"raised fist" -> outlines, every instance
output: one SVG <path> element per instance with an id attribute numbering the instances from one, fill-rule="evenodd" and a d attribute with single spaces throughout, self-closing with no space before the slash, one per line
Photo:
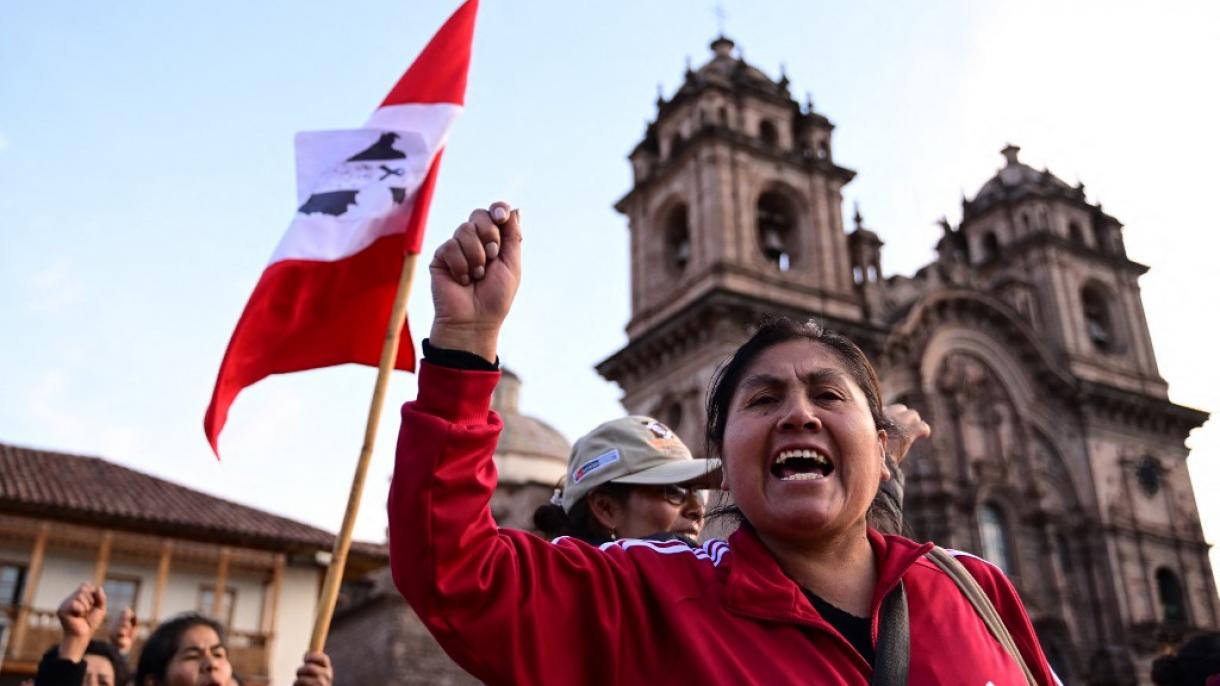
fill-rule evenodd
<path id="1" fill-rule="evenodd" d="M 104 622 L 106 614 L 106 598 L 104 590 L 89 583 L 82 583 L 77 590 L 67 596 L 56 611 L 63 630 L 64 635 L 60 645 L 60 657 L 78 663 L 83 657 L 87 645 L 93 634 Z"/>
<path id="2" fill-rule="evenodd" d="M 127 655 L 131 651 L 137 627 L 137 618 L 135 612 L 129 607 L 124 607 L 120 613 L 116 614 L 109 627 L 109 633 L 110 643 L 123 655 Z"/>
<path id="3" fill-rule="evenodd" d="M 430 340 L 437 347 L 469 351 L 491 361 L 495 361 L 499 330 L 510 308 L 518 287 L 521 275 L 520 248 L 521 240 L 520 213 L 505 202 L 496 202 L 486 210 L 478 209 L 471 213 L 469 220 L 459 226 L 452 237 L 438 248 L 429 266 L 435 312 Z"/>

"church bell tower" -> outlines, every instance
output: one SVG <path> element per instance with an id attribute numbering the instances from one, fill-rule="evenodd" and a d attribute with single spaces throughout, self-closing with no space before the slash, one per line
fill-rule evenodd
<path id="1" fill-rule="evenodd" d="M 654 415 L 671 426 L 698 453 L 703 444 L 703 399 L 716 366 L 748 335 L 750 328 L 766 315 L 816 316 L 838 329 L 865 341 L 875 338 L 852 260 L 858 248 L 843 231 L 841 190 L 856 173 L 834 163 L 831 140 L 833 125 L 807 101 L 803 106 L 791 98 L 786 74 L 777 81 L 743 60 L 730 39 L 720 36 L 711 43 L 712 59 L 696 70 L 687 69 L 683 84 L 669 100 L 659 97 L 657 116 L 630 155 L 634 185 L 615 207 L 628 218 L 631 252 L 631 313 L 626 347 L 598 365 L 598 372 L 624 389 L 623 403 L 629 412 Z"/>

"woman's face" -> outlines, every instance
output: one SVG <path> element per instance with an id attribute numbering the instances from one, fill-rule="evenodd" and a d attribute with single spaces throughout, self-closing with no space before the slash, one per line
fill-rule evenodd
<path id="1" fill-rule="evenodd" d="M 109 659 L 101 655 L 85 654 L 84 659 L 86 666 L 85 678 L 81 686 L 116 686 L 116 677 L 114 666 Z"/>
<path id="2" fill-rule="evenodd" d="M 702 528 L 704 515 L 704 501 L 700 492 L 682 486 L 672 485 L 657 486 L 645 485 L 632 485 L 625 500 L 619 500 L 606 493 L 596 491 L 590 495 L 590 507 L 597 520 L 617 538 L 641 538 L 663 533 L 675 533 L 697 538 Z"/>
<path id="3" fill-rule="evenodd" d="M 165 686 L 227 686 L 232 675 L 232 668 L 228 660 L 227 651 L 215 630 L 205 624 L 198 624 L 189 628 L 182 634 L 177 651 L 171 659 L 166 672 Z"/>
<path id="4" fill-rule="evenodd" d="M 623 513 L 618 525 L 613 527 L 617 536 L 621 538 L 640 538 L 659 533 L 675 533 L 697 538 L 703 525 L 704 507 L 702 496 L 698 491 L 678 486 L 653 486 L 641 485 L 633 487 L 623 509 Z"/>
<path id="5" fill-rule="evenodd" d="M 829 348 L 806 338 L 780 343 L 762 352 L 745 370 L 729 405 L 722 447 L 725 485 L 746 518 L 765 539 L 789 543 L 817 542 L 864 525 L 864 518 L 882 479 L 890 478 L 883 461 L 886 435 L 875 426 L 864 391 L 855 383 L 837 354 Z"/>

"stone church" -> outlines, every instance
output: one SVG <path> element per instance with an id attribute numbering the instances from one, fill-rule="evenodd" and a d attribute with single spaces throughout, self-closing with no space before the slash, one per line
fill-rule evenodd
<path id="1" fill-rule="evenodd" d="M 1152 349 L 1137 278 L 1149 268 L 1126 257 L 1121 222 L 1087 199 L 1084 189 L 1024 164 L 1012 144 L 1003 149 L 1003 167 L 970 198 L 963 199 L 960 225 L 943 220 L 936 259 L 911 277 L 882 275 L 882 240 L 855 215 L 854 226 L 844 227 L 842 189 L 856 174 L 833 156 L 831 120 L 791 97 L 786 76 L 776 81 L 740 58 L 732 41 L 721 36 L 711 44 L 711 60 L 688 71 L 674 96 L 658 100 L 655 120 L 630 155 L 634 184 L 615 207 L 629 219 L 631 311 L 627 346 L 596 366 L 603 377 L 620 385 L 626 411 L 658 416 L 698 450 L 703 444 L 705 392 L 715 369 L 764 315 L 811 316 L 855 339 L 878 365 L 888 402 L 903 402 L 921 411 L 936 431 L 907 461 L 906 517 L 913 536 L 977 553 L 1003 567 L 1019 589 L 1054 667 L 1067 683 L 1148 684 L 1149 664 L 1161 645 L 1196 627 L 1220 627 L 1220 609 L 1186 464 L 1185 438 L 1209 415 L 1171 402 Z"/>

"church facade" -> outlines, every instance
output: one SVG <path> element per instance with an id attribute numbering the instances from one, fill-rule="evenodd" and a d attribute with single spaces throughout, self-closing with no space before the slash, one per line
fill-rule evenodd
<path id="1" fill-rule="evenodd" d="M 980 554 L 1006 569 L 1024 600 L 1053 665 L 1066 683 L 1148 684 L 1148 667 L 1160 645 L 1194 628 L 1220 627 L 1220 606 L 1187 470 L 1185 438 L 1208 414 L 1171 403 L 1153 352 L 1137 279 L 1148 269 L 1125 256 L 1121 222 L 1087 199 L 1084 189 L 1022 163 L 1016 146 L 1004 148 L 1004 167 L 963 204 L 960 224 L 943 221 L 936 259 L 911 277 L 882 275 L 882 240 L 855 215 L 854 226 L 843 226 L 842 189 L 855 175 L 832 155 L 832 123 L 811 106 L 793 101 L 785 76 L 776 81 L 741 59 L 730 39 L 714 40 L 710 62 L 688 72 L 674 96 L 659 99 L 656 117 L 629 157 L 635 183 L 615 207 L 628 218 L 631 258 L 631 316 L 626 347 L 598 365 L 598 372 L 621 387 L 628 412 L 657 416 L 699 452 L 703 444 L 705 393 L 715 369 L 765 315 L 813 317 L 856 340 L 879 367 L 887 402 L 903 402 L 921 411 L 936 431 L 908 460 L 905 511 L 911 535 Z"/>

